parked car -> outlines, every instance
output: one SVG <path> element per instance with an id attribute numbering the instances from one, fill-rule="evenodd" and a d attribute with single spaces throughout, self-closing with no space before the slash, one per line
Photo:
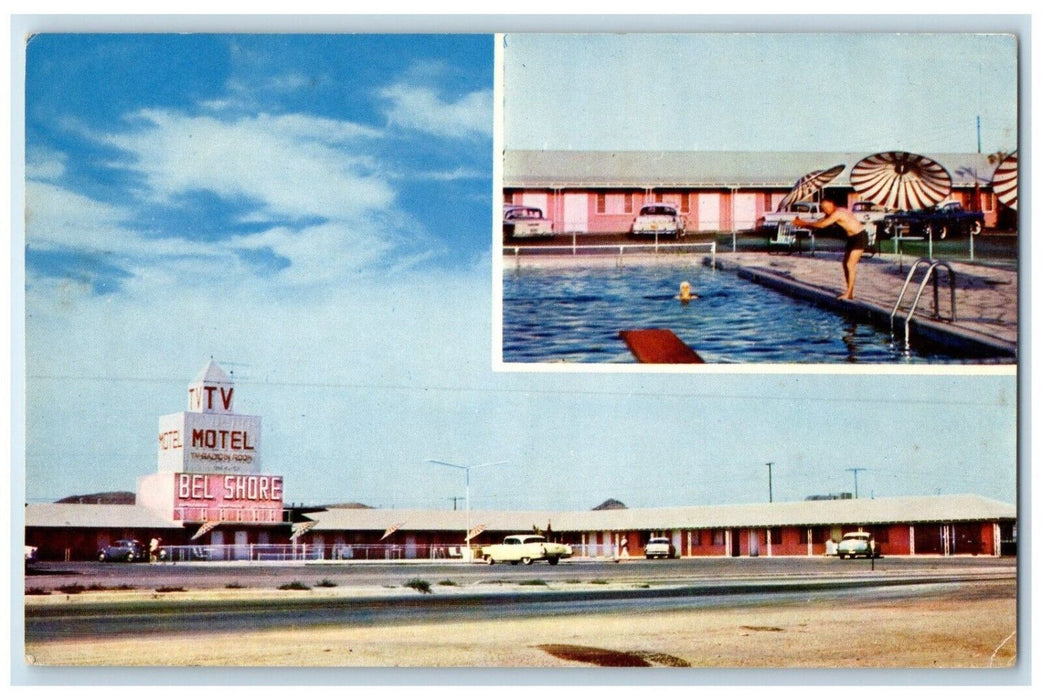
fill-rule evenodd
<path id="1" fill-rule="evenodd" d="M 660 558 L 667 559 L 675 558 L 676 554 L 675 548 L 668 538 L 660 537 L 652 537 L 649 541 L 645 548 L 645 557 L 648 559 Z"/>
<path id="2" fill-rule="evenodd" d="M 666 203 L 643 204 L 631 227 L 631 233 L 635 236 L 651 235 L 681 237 L 685 234 L 685 220 L 674 205 Z"/>
<path id="3" fill-rule="evenodd" d="M 938 239 L 980 234 L 983 229 L 984 216 L 982 212 L 965 210 L 959 202 L 949 201 L 936 206 L 914 211 L 903 211 L 888 215 L 884 220 L 887 231 L 892 234 L 897 227 L 906 228 L 911 236 L 931 236 Z"/>
<path id="4" fill-rule="evenodd" d="M 870 533 L 862 531 L 858 531 L 844 534 L 842 539 L 837 546 L 837 554 L 841 559 L 858 557 L 875 558 L 881 556 Z"/>
<path id="5" fill-rule="evenodd" d="M 137 540 L 127 539 L 121 539 L 114 542 L 110 545 L 99 550 L 97 555 L 97 559 L 102 562 L 109 561 L 124 561 L 129 562 L 140 561 L 144 561 L 148 559 L 148 554 L 147 547 L 141 542 Z"/>
<path id="6" fill-rule="evenodd" d="M 544 536 L 535 534 L 519 534 L 505 537 L 503 543 L 486 546 L 481 549 L 481 558 L 490 565 L 500 562 L 531 564 L 538 560 L 545 560 L 551 565 L 556 565 L 561 559 L 570 557 L 572 553 L 571 546 L 554 542 L 548 542 Z"/>
<path id="7" fill-rule="evenodd" d="M 514 238 L 537 237 L 548 237 L 553 235 L 552 222 L 544 217 L 542 210 L 536 207 L 524 206 L 508 206 L 504 209 L 503 230 L 505 236 Z"/>
<path id="8" fill-rule="evenodd" d="M 757 221 L 757 229 L 773 234 L 781 222 L 790 223 L 797 217 L 809 221 L 815 221 L 824 217 L 818 202 L 802 201 L 793 203 L 785 210 L 767 213 Z"/>
<path id="9" fill-rule="evenodd" d="M 885 219 L 890 211 L 882 206 L 869 201 L 857 201 L 851 207 L 851 212 L 855 218 L 866 225 L 866 229 L 871 228 L 871 232 L 879 237 L 884 231 Z"/>

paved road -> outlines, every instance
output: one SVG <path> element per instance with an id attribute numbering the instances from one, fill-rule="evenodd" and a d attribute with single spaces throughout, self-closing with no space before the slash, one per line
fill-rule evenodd
<path id="1" fill-rule="evenodd" d="M 553 568 L 541 562 L 526 566 L 467 564 L 459 562 L 347 562 L 271 564 L 212 563 L 206 564 L 138 564 L 83 562 L 41 562 L 26 573 L 25 588 L 51 592 L 65 585 L 107 588 L 128 587 L 143 590 L 165 587 L 181 587 L 191 591 L 234 587 L 272 589 L 296 581 L 312 586 L 323 581 L 342 586 L 399 586 L 415 577 L 436 584 L 447 580 L 461 586 L 498 581 L 514 583 L 537 579 L 548 583 L 601 582 L 666 585 L 679 585 L 706 580 L 776 577 L 847 577 L 872 572 L 877 578 L 889 575 L 922 576 L 968 572 L 977 576 L 1008 575 L 1016 569 L 1015 557 L 897 557 L 868 561 L 818 557 L 762 558 L 699 558 L 663 561 L 584 559 L 568 560 Z"/>

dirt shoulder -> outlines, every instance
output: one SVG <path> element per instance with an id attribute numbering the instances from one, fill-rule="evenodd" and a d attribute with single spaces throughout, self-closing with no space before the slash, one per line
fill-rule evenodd
<path id="1" fill-rule="evenodd" d="M 381 626 L 329 626 L 236 633 L 196 633 L 189 635 L 166 635 L 152 631 L 132 637 L 27 645 L 27 663 L 48 666 L 94 666 L 111 664 L 114 658 L 123 666 L 352 667 L 463 667 L 467 668 L 641 666 L 705 668 L 915 668 L 919 669 L 1010 668 L 1017 660 L 1017 613 L 1015 585 L 997 582 L 977 585 L 956 593 L 895 599 L 884 603 L 850 600 L 678 610 L 572 614 L 496 621 L 469 621 Z"/>

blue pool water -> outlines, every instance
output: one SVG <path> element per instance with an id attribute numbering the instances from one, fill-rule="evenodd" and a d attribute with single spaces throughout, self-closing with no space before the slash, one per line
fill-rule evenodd
<path id="1" fill-rule="evenodd" d="M 669 328 L 708 363 L 938 363 L 963 361 L 954 357 L 932 354 L 904 354 L 902 342 L 893 347 L 890 333 L 867 323 L 857 322 L 721 271 L 687 265 L 659 265 L 612 268 L 521 269 L 503 271 L 503 361 L 510 363 L 557 362 L 594 363 L 632 363 L 636 362 L 618 334 L 623 329 Z M 689 281 L 699 298 L 685 305 L 676 299 L 681 281 Z"/>

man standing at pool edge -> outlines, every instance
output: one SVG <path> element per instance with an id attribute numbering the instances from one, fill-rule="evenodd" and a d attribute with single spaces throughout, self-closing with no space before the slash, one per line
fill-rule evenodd
<path id="1" fill-rule="evenodd" d="M 854 289 L 857 266 L 864 250 L 868 244 L 868 235 L 861 222 L 856 219 L 849 210 L 838 206 L 831 200 L 826 199 L 821 202 L 821 209 L 825 213 L 825 217 L 817 221 L 806 221 L 798 217 L 793 220 L 793 227 L 821 229 L 834 224 L 841 226 L 846 232 L 846 245 L 842 264 L 847 287 L 845 293 L 838 296 L 839 299 L 853 300 L 854 296 Z"/>

